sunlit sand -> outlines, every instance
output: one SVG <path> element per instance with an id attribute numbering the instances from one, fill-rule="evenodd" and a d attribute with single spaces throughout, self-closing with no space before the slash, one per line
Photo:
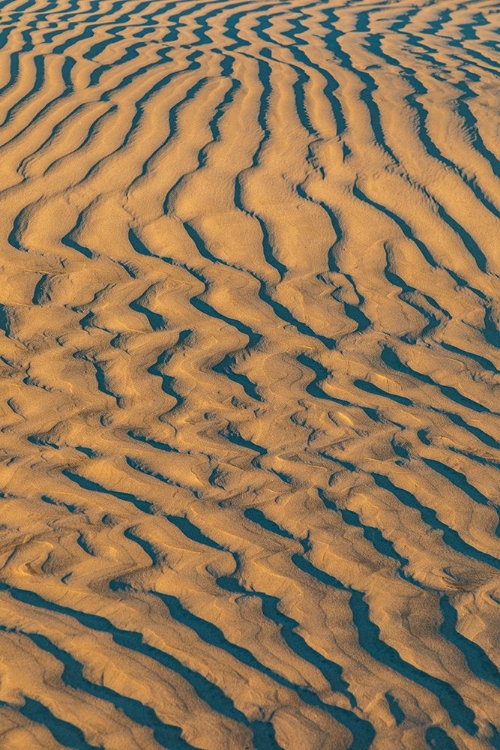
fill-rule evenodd
<path id="1" fill-rule="evenodd" d="M 216 1 L 3 0 L 0 7 L 0 333 L 1 403 L 0 750 L 55 748 L 254 750 L 403 750 L 500 748 L 499 342 L 499 12 L 495 1 L 221 0 Z"/>

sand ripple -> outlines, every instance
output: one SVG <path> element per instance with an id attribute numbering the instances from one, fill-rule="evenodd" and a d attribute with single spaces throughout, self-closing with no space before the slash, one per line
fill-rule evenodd
<path id="1" fill-rule="evenodd" d="M 0 256 L 1 480 L 0 739 L 1 748 L 178 748 L 282 750 L 500 747 L 499 569 L 499 224 L 498 97 L 500 68 L 498 10 L 493 0 L 408 2 L 261 1 L 5 0 L 0 9 Z"/>

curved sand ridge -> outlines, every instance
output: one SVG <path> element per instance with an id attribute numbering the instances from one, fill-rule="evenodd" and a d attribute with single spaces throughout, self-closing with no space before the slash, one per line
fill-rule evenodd
<path id="1" fill-rule="evenodd" d="M 500 746 L 499 571 L 498 254 L 498 15 L 494 2 L 226 2 L 38 1 L 2 3 L 0 18 L 0 206 L 2 427 L 1 431 L 0 738 L 1 748 L 169 748 L 244 749 L 484 748 Z"/>

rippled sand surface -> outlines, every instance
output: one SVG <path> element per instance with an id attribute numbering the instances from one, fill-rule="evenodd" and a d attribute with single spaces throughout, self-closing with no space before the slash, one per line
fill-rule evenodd
<path id="1" fill-rule="evenodd" d="M 494 1 L 242 0 L 119 0 L 3 0 L 0 10 L 0 336 L 1 408 L 0 745 L 2 750 L 48 748 L 259 750 L 476 749 L 500 747 L 499 342 L 499 9 Z"/>

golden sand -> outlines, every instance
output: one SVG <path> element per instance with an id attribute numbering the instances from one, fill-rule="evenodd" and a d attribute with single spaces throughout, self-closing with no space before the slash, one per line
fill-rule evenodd
<path id="1" fill-rule="evenodd" d="M 499 11 L 494 1 L 194 0 L 3 0 L 0 9 L 0 327 L 1 407 L 0 750 L 55 748 L 255 750 L 478 749 L 500 747 L 499 334 Z"/>

